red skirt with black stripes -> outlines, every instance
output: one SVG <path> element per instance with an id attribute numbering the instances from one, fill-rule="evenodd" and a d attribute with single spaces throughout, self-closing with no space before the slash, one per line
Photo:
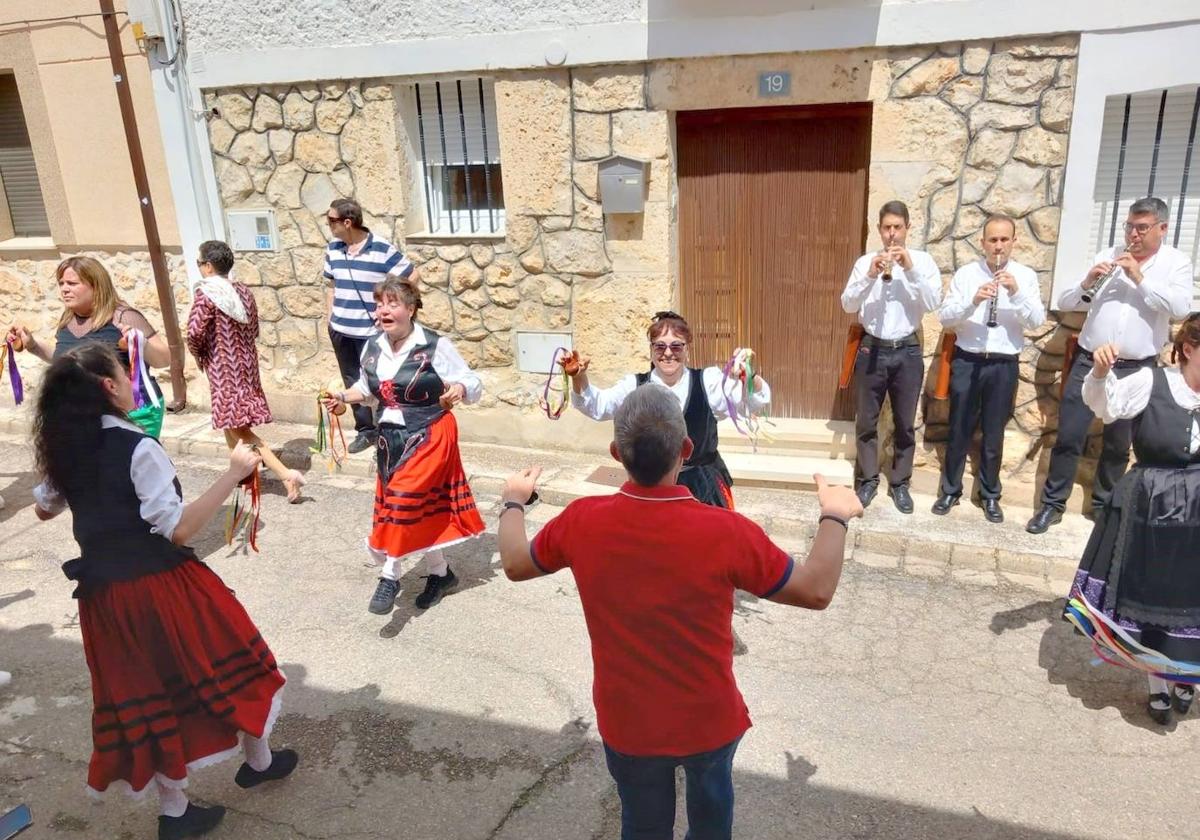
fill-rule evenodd
<path id="1" fill-rule="evenodd" d="M 188 771 L 238 754 L 240 732 L 263 738 L 273 725 L 285 679 L 270 649 L 234 594 L 208 566 L 194 560 L 171 569 L 129 581 L 109 583 L 95 588 L 79 601 L 80 623 L 93 692 L 93 750 L 88 773 L 88 789 L 96 794 L 113 787 L 135 795 L 144 793 L 153 780 L 175 789 L 186 785 Z"/>
<path id="2" fill-rule="evenodd" d="M 466 478 L 458 447 L 458 429 L 454 416 L 448 411 L 430 426 L 428 439 L 386 480 L 378 478 L 372 530 L 368 543 L 373 550 L 394 558 L 452 543 L 483 533 L 485 528 Z"/>

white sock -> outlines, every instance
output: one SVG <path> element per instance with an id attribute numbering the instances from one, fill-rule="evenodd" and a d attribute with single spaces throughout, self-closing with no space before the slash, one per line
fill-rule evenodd
<path id="1" fill-rule="evenodd" d="M 156 781 L 156 786 L 159 798 L 160 814 L 169 817 L 182 817 L 186 811 L 188 806 L 188 800 L 183 790 L 166 786 Z"/>
<path id="2" fill-rule="evenodd" d="M 389 556 L 383 564 L 379 576 L 393 581 L 398 581 L 400 562 L 398 558 L 394 558 Z"/>
<path id="3" fill-rule="evenodd" d="M 1169 694 L 1169 687 L 1166 681 L 1156 676 L 1151 675 L 1147 675 L 1149 686 L 1149 693 L 1152 695 L 1161 693 L 1164 694 Z"/>
<path id="4" fill-rule="evenodd" d="M 427 573 L 431 575 L 442 577 L 448 573 L 448 564 L 441 549 L 434 549 L 425 553 L 424 557 Z"/>
<path id="5" fill-rule="evenodd" d="M 243 733 L 242 747 L 246 762 L 254 771 L 263 772 L 271 766 L 272 758 L 268 738 L 256 738 Z"/>

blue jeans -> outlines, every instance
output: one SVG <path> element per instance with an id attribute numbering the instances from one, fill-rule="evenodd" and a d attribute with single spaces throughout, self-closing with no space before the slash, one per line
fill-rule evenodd
<path id="1" fill-rule="evenodd" d="M 686 835 L 687 840 L 729 840 L 732 836 L 734 793 L 732 778 L 732 763 L 740 738 L 713 751 L 686 756 L 633 756 L 620 753 L 605 745 L 607 766 L 616 783 L 622 806 L 622 840 L 672 840 L 675 819 L 675 767 L 683 765 L 686 781 L 686 799 L 689 829 Z"/>

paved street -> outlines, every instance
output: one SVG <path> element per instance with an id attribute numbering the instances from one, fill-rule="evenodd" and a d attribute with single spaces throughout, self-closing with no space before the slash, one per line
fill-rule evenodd
<path id="1" fill-rule="evenodd" d="M 981 840 L 1190 837 L 1200 817 L 1200 801 L 1186 793 L 1200 742 L 1198 713 L 1166 733 L 1153 728 L 1143 713 L 1144 683 L 1130 674 L 1091 664 L 1087 648 L 1057 617 L 1062 602 L 1039 590 L 971 584 L 969 576 L 937 579 L 851 562 L 833 607 L 815 614 L 745 598 L 734 621 L 750 652 L 737 659 L 738 676 L 755 722 L 737 755 L 738 836 L 748 838 L 969 838 Z M 504 579 L 495 554 L 495 496 L 480 496 L 491 533 L 448 554 L 463 586 L 426 614 L 412 608 L 421 570 L 406 568 L 398 609 L 388 618 L 366 613 L 375 578 L 361 549 L 370 509 L 369 484 L 361 478 L 315 479 L 303 505 L 286 506 L 278 485 L 267 485 L 259 557 L 225 547 L 216 522 L 197 540 L 197 550 L 240 596 L 271 644 L 290 681 L 275 741 L 298 748 L 303 762 L 292 780 L 246 792 L 233 785 L 234 763 L 199 771 L 191 795 L 228 806 L 231 812 L 214 838 L 462 838 L 466 840 L 581 840 L 619 837 L 619 811 L 594 728 L 587 636 L 569 573 L 518 585 Z M 31 509 L 32 463 L 26 446 L 0 442 L 0 636 L 0 667 L 14 672 L 14 684 L 0 691 L 0 810 L 28 801 L 37 821 L 30 838 L 140 838 L 152 836 L 155 810 L 117 798 L 96 807 L 82 793 L 89 750 L 89 687 L 71 589 L 57 565 L 75 555 L 68 517 L 40 525 Z M 189 499 L 213 477 L 212 464 L 183 462 L 180 473 Z M 544 505 L 533 516 L 542 521 L 556 510 Z"/>

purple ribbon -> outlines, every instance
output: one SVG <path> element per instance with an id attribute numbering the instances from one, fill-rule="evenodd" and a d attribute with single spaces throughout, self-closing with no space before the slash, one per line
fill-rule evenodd
<path id="1" fill-rule="evenodd" d="M 23 402 L 24 398 L 23 384 L 19 370 L 16 361 L 14 348 L 11 341 L 7 342 L 8 368 L 15 402 L 18 406 Z"/>

